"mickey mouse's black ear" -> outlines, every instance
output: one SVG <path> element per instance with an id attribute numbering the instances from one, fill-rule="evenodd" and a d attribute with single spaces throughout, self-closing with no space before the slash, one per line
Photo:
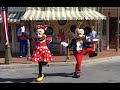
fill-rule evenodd
<path id="1" fill-rule="evenodd" d="M 72 33 L 75 33 L 76 27 L 76 25 L 71 25 L 70 30 Z"/>

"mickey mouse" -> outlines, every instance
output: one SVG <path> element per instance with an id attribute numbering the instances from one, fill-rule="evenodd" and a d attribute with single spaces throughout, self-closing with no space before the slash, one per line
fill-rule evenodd
<path id="1" fill-rule="evenodd" d="M 84 55 L 88 53 L 89 53 L 89 55 L 93 57 L 98 55 L 96 54 L 98 53 L 95 53 L 93 48 L 92 47 L 88 47 L 86 46 L 88 42 L 90 42 L 89 38 L 91 38 L 85 35 L 84 34 L 84 29 L 82 29 L 76 28 L 74 32 L 72 31 L 74 33 L 74 37 L 71 42 L 68 46 L 67 48 L 72 48 L 70 47 L 74 46 L 73 53 L 76 59 L 76 63 L 75 70 L 73 77 L 74 78 L 79 78 L 80 77 L 81 69 L 81 63 L 83 58 L 83 54 Z"/>

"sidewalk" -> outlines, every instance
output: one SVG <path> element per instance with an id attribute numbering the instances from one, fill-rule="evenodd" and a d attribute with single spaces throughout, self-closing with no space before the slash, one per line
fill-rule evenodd
<path id="1" fill-rule="evenodd" d="M 99 53 L 98 56 L 91 58 L 87 55 L 84 55 L 83 60 L 83 62 L 86 62 L 91 61 L 89 62 L 93 61 L 102 60 L 114 58 L 119 58 L 120 56 L 120 51 L 119 53 L 114 50 L 104 50 L 104 51 Z M 24 67 L 22 66 L 27 67 L 29 66 L 27 65 L 35 66 L 38 64 L 33 62 L 30 64 L 26 64 L 27 62 L 27 58 L 26 57 L 20 58 L 17 56 L 18 57 L 13 56 L 12 59 L 12 64 L 6 65 L 4 64 L 5 60 L 4 56 L 2 57 L 0 57 L 0 67 L 3 66 L 7 66 L 8 68 L 8 65 L 10 69 L 10 66 L 19 66 L 20 64 L 20 67 Z M 74 65 L 75 63 L 75 57 L 72 55 L 70 55 L 70 61 L 66 62 L 65 63 L 66 57 L 67 56 L 53 56 L 53 60 L 50 64 L 49 62 L 49 65 Z"/>

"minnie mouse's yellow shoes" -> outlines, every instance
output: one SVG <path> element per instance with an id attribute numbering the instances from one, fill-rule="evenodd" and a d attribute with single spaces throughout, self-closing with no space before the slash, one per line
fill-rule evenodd
<path id="1" fill-rule="evenodd" d="M 37 82 L 41 82 L 44 78 L 44 74 L 42 74 L 41 78 L 39 75 L 36 80 Z"/>

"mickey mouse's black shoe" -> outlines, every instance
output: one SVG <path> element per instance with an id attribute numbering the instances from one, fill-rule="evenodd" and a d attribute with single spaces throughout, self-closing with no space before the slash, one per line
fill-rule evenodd
<path id="1" fill-rule="evenodd" d="M 74 72 L 73 78 L 80 78 L 80 72 Z"/>
<path id="2" fill-rule="evenodd" d="M 92 57 L 97 56 L 97 53 L 95 52 L 94 51 L 93 55 L 89 55 L 89 57 Z"/>

